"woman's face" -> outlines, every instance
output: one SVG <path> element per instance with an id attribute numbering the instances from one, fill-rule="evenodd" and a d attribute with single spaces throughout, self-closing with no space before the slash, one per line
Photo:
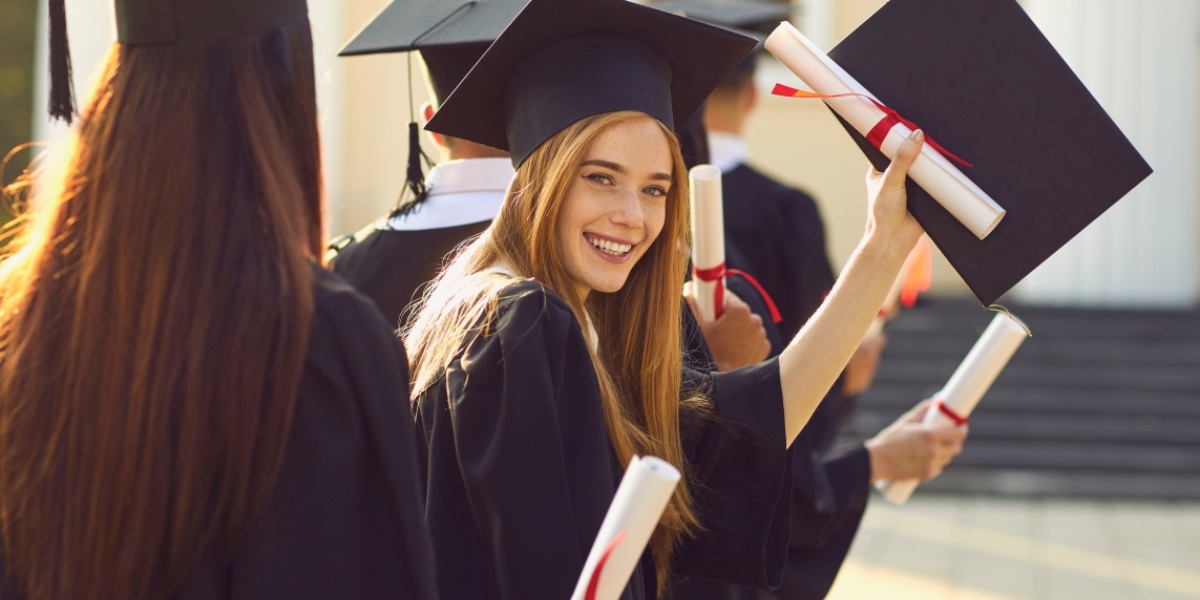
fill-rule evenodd
<path id="1" fill-rule="evenodd" d="M 580 288 L 584 295 L 592 291 L 611 293 L 621 289 L 633 267 L 660 234 L 665 221 L 667 194 L 672 185 L 672 158 L 666 134 L 652 117 L 624 120 L 604 130 L 584 154 L 584 158 L 567 192 L 558 222 L 556 235 L 567 274 Z"/>

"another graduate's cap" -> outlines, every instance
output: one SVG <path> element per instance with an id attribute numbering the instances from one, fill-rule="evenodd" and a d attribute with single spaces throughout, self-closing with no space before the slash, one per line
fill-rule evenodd
<path id="1" fill-rule="evenodd" d="M 440 103 L 458 85 L 487 48 L 522 9 L 526 0 L 394 0 L 372 19 L 338 54 L 343 56 L 420 51 L 436 98 Z"/>
<path id="2" fill-rule="evenodd" d="M 790 7 L 785 3 L 744 0 L 663 0 L 651 3 L 654 8 L 711 24 L 750 33 L 761 42 L 765 41 L 766 35 L 790 15 Z"/>
<path id="3" fill-rule="evenodd" d="M 908 181 L 908 207 L 984 305 L 994 302 L 1133 188 L 1153 171 L 1015 0 L 891 0 L 828 55 L 885 104 L 922 128 L 928 136 L 975 166 L 962 171 L 1008 212 L 988 238 L 980 241 L 915 183 Z M 849 131 L 876 168 L 883 171 L 889 161 L 855 131 Z"/>
<path id="4" fill-rule="evenodd" d="M 124 44 L 169 44 L 203 42 L 222 38 L 256 33 L 307 19 L 307 0 L 114 0 L 117 41 Z M 69 46 L 66 33 L 65 0 L 49 0 L 51 89 L 50 94 L 50 116 L 71 122 L 74 112 Z"/>
<path id="5" fill-rule="evenodd" d="M 512 152 L 514 165 L 520 165 L 534 149 L 569 124 L 594 114 L 633 109 L 654 117 L 673 129 L 691 116 L 721 79 L 753 48 L 755 40 L 720 28 L 624 0 L 532 0 L 496 40 L 428 124 L 428 129 Z"/>
<path id="6" fill-rule="evenodd" d="M 733 30 L 755 38 L 758 43 L 754 52 L 742 60 L 731 73 L 730 77 L 748 78 L 753 75 L 758 54 L 762 48 L 768 34 L 782 21 L 786 20 L 790 14 L 790 6 L 782 3 L 745 0 L 663 0 L 652 4 L 655 8 Z"/>

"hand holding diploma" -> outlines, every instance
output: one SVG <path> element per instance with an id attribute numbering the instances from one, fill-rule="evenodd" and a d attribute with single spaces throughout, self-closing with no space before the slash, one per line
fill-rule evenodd
<path id="1" fill-rule="evenodd" d="M 790 24 L 785 22 L 779 25 L 766 42 L 766 48 L 770 52 L 819 95 L 834 110 L 853 127 L 870 140 L 889 158 L 894 158 L 895 152 L 911 132 L 911 127 L 887 108 Z M 985 239 L 1005 215 L 1004 209 L 953 165 L 931 142 L 923 147 L 921 154 L 909 170 L 909 176 L 979 239 Z"/>
<path id="2" fill-rule="evenodd" d="M 1028 328 L 1020 321 L 1006 312 L 998 312 L 980 338 L 957 369 L 941 392 L 936 395 L 932 405 L 925 414 L 923 422 L 927 424 L 946 424 L 963 425 L 984 395 L 1019 347 L 1030 334 Z M 897 504 L 904 504 L 915 490 L 919 482 L 915 480 L 902 481 L 880 481 L 877 486 L 888 500 Z"/>
<path id="3" fill-rule="evenodd" d="M 624 590 L 654 531 L 668 502 L 680 479 L 680 472 L 664 460 L 651 456 L 639 457 L 635 456 L 626 471 L 594 542 L 571 600 L 616 600 Z"/>

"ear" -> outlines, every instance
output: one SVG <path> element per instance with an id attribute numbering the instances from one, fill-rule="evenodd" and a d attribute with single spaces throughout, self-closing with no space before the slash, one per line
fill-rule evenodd
<path id="1" fill-rule="evenodd" d="M 420 121 L 422 128 L 431 120 L 436 111 L 430 102 L 426 101 L 421 104 L 420 109 Z M 436 145 L 440 147 L 446 147 L 445 139 L 442 134 L 430 131 L 426 131 L 430 136 Z"/>
<path id="2" fill-rule="evenodd" d="M 757 106 L 759 99 L 759 91 L 753 77 L 746 83 L 746 89 L 743 95 L 742 102 L 742 114 L 747 114 Z"/>

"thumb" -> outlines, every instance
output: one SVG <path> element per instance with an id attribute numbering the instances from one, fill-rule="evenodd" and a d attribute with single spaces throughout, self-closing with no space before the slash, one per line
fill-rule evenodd
<path id="1" fill-rule="evenodd" d="M 903 190 L 908 171 L 919 155 L 924 141 L 924 135 L 922 130 L 918 129 L 911 134 L 899 147 L 889 166 L 883 174 L 882 189 L 887 190 L 898 191 Z"/>

